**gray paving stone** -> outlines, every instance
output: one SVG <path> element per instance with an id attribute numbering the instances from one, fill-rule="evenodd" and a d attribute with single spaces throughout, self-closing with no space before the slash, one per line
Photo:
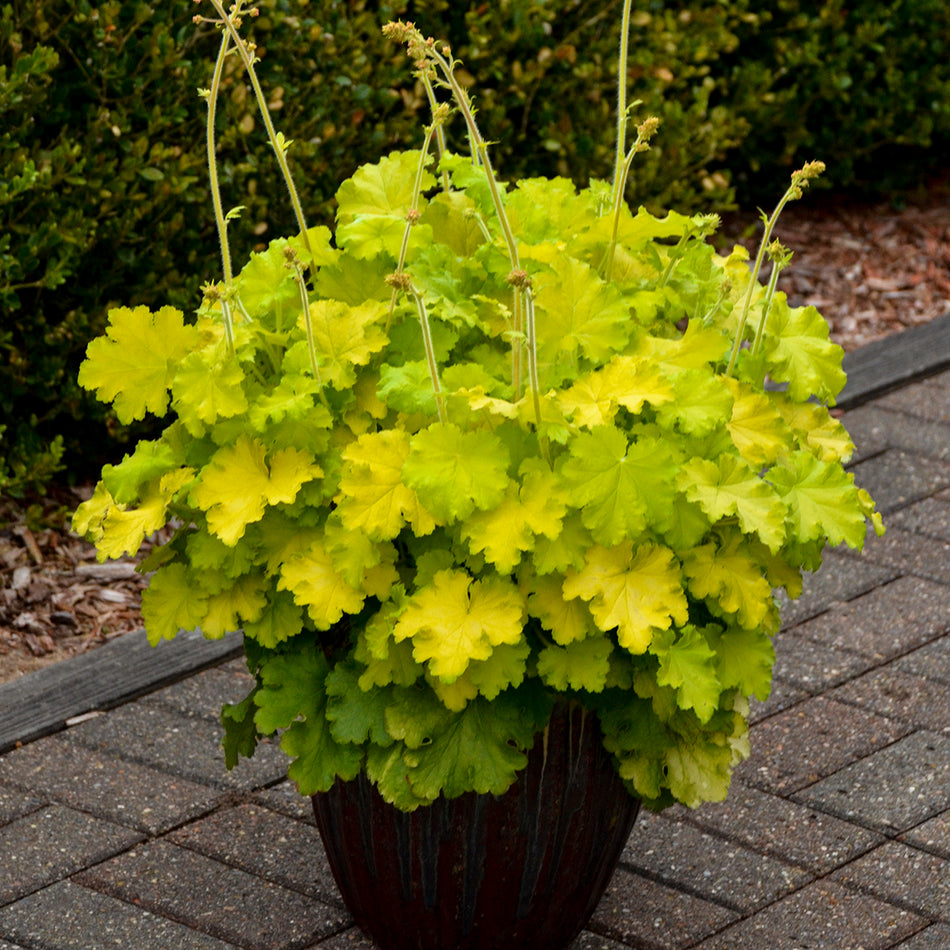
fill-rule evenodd
<path id="1" fill-rule="evenodd" d="M 904 413 L 882 408 L 876 403 L 846 412 L 842 421 L 856 447 L 851 462 L 855 463 L 889 449 L 901 449 L 906 452 L 943 460 L 950 459 L 950 445 L 947 438 L 948 426 L 923 419 L 909 420 Z"/>
<path id="2" fill-rule="evenodd" d="M 726 802 L 705 804 L 695 810 L 676 808 L 674 814 L 702 828 L 736 840 L 754 850 L 806 868 L 816 875 L 824 874 L 883 842 L 880 835 L 816 810 L 767 793 L 734 780 Z"/>
<path id="3" fill-rule="evenodd" d="M 98 751 L 110 753 L 177 776 L 220 788 L 247 790 L 258 788 L 279 780 L 286 775 L 287 759 L 276 744 L 262 743 L 252 759 L 241 759 L 237 767 L 229 772 L 224 765 L 224 756 L 220 744 L 223 727 L 203 719 L 174 713 L 161 708 L 140 703 L 131 703 L 63 732 L 64 740 Z"/>
<path id="4" fill-rule="evenodd" d="M 897 449 L 890 449 L 881 454 L 857 463 L 853 468 L 856 484 L 870 492 L 877 505 L 877 509 L 885 514 L 922 499 L 950 486 L 950 461 L 924 457 L 916 452 L 912 453 Z"/>
<path id="5" fill-rule="evenodd" d="M 808 698 L 810 694 L 801 689 L 781 680 L 773 679 L 770 695 L 766 701 L 762 702 L 753 697 L 750 703 L 750 712 L 749 721 L 754 724 L 772 716 Z"/>
<path id="6" fill-rule="evenodd" d="M 0 825 L 4 824 L 35 811 L 46 803 L 45 799 L 21 790 L 0 784 Z"/>
<path id="7" fill-rule="evenodd" d="M 772 905 L 755 915 L 727 928 L 699 945 L 698 950 L 822 950 L 884 950 L 922 929 L 929 921 L 915 914 L 825 880 L 821 880 Z"/>
<path id="8" fill-rule="evenodd" d="M 814 877 L 809 873 L 772 857 L 757 854 L 742 846 L 718 836 L 706 833 L 692 825 L 646 813 L 639 818 L 623 852 L 621 861 L 628 867 L 660 882 L 685 889 L 694 894 L 745 914 L 774 901 L 805 884 Z"/>
<path id="9" fill-rule="evenodd" d="M 752 756 L 737 768 L 735 775 L 748 784 L 768 792 L 787 793 L 802 788 L 836 772 L 849 763 L 889 744 L 910 731 L 910 727 L 860 709 L 819 696 L 801 703 L 753 726 L 751 733 Z"/>
<path id="10" fill-rule="evenodd" d="M 853 652 L 841 650 L 795 634 L 794 630 L 786 633 L 780 633 L 774 640 L 776 659 L 772 675 L 812 694 L 820 692 L 844 682 L 869 669 L 875 662 L 868 657 Z"/>
<path id="11" fill-rule="evenodd" d="M 633 946 L 658 950 L 676 950 L 691 946 L 704 937 L 719 930 L 738 918 L 735 912 L 681 891 L 663 885 L 621 868 L 616 872 L 589 925 L 592 931 Z"/>
<path id="12" fill-rule="evenodd" d="M 888 660 L 904 654 L 933 640 L 950 629 L 950 615 L 947 586 L 928 580 L 907 576 L 893 581 L 796 627 L 795 634 L 838 649 L 853 651 L 878 660 Z"/>
<path id="13" fill-rule="evenodd" d="M 950 858 L 950 811 L 946 811 L 900 835 L 899 840 L 912 845 L 922 850 L 931 852 L 945 858 Z"/>
<path id="14" fill-rule="evenodd" d="M 240 659 L 204 671 L 142 697 L 139 702 L 146 705 L 156 705 L 171 711 L 218 721 L 223 703 L 235 703 L 241 701 L 254 685 L 255 680 L 247 671 L 244 661 Z"/>
<path id="15" fill-rule="evenodd" d="M 950 503 L 937 494 L 891 514 L 886 521 L 888 530 L 895 528 L 944 540 L 950 542 Z"/>
<path id="16" fill-rule="evenodd" d="M 58 805 L 50 805 L 6 825 L 0 829 L 0 853 L 4 856 L 0 864 L 0 905 L 9 903 L 53 882 L 60 880 L 89 865 L 110 857 L 141 840 L 142 836 L 130 830 Z"/>
<path id="17" fill-rule="evenodd" d="M 152 834 L 157 834 L 208 811 L 215 805 L 221 794 L 213 789 L 114 757 L 75 746 L 57 737 L 49 737 L 8 753 L 0 759 L 0 776 L 8 783 L 111 821 Z"/>
<path id="18" fill-rule="evenodd" d="M 584 931 L 570 946 L 567 950 L 625 950 L 625 945 L 593 933 L 589 931 Z"/>
<path id="19" fill-rule="evenodd" d="M 859 889 L 891 903 L 897 904 L 924 916 L 950 923 L 950 861 L 891 840 L 851 864 L 834 872 L 830 880 Z"/>
<path id="20" fill-rule="evenodd" d="M 343 929 L 349 918 L 339 909 L 163 840 L 147 844 L 77 875 L 76 882 L 116 898 L 128 901 L 160 915 L 172 918 L 203 933 L 237 944 L 246 950 L 294 950 Z"/>
<path id="21" fill-rule="evenodd" d="M 52 885 L 0 910 L 0 930 L 30 947 L 45 950 L 106 950 L 110 948 L 127 948 L 131 950 L 236 950 L 233 946 L 185 927 L 180 924 L 67 881 Z M 10 946 L 0 941 L 0 950 Z"/>
<path id="22" fill-rule="evenodd" d="M 877 406 L 917 417 L 922 419 L 950 425 L 950 403 L 939 380 L 930 378 L 922 381 L 903 386 L 898 389 L 875 400 Z"/>
<path id="23" fill-rule="evenodd" d="M 353 927 L 341 933 L 312 945 L 313 950 L 352 950 L 376 950 L 376 945 L 357 928 Z"/>
<path id="24" fill-rule="evenodd" d="M 24 950 L 24 948 L 16 946 L 15 945 L 4 940 L 0 938 L 0 950 Z"/>
<path id="25" fill-rule="evenodd" d="M 862 561 L 870 562 L 945 584 L 950 584 L 950 540 L 943 540 L 905 530 L 890 525 L 884 535 L 879 537 L 870 532 L 862 552 L 859 556 Z"/>
<path id="26" fill-rule="evenodd" d="M 943 637 L 904 656 L 893 663 L 894 667 L 906 672 L 945 684 L 950 684 L 950 637 Z"/>
<path id="27" fill-rule="evenodd" d="M 231 809 L 222 809 L 169 835 L 168 840 L 287 887 L 334 904 L 342 904 L 319 833 L 314 825 L 307 824 L 252 804 L 245 804 Z"/>
<path id="28" fill-rule="evenodd" d="M 312 825 L 316 825 L 311 798 L 300 794 L 295 785 L 288 779 L 266 789 L 256 791 L 251 795 L 254 801 L 273 811 L 278 812 L 301 821 L 305 821 Z"/>
<path id="29" fill-rule="evenodd" d="M 920 731 L 845 767 L 833 775 L 795 794 L 793 799 L 887 834 L 903 832 L 950 808 L 950 738 L 930 732 Z"/>
<path id="30" fill-rule="evenodd" d="M 913 937 L 895 946 L 894 950 L 946 950 L 950 945 L 950 926 L 943 924 L 935 924 L 920 931 Z"/>
<path id="31" fill-rule="evenodd" d="M 828 694 L 833 699 L 863 707 L 893 719 L 936 732 L 950 733 L 950 685 L 901 671 L 892 664 L 888 664 L 843 685 Z"/>
<path id="32" fill-rule="evenodd" d="M 778 594 L 783 627 L 787 629 L 803 621 L 822 613 L 831 607 L 844 603 L 895 578 L 900 572 L 890 568 L 861 561 L 832 549 L 825 553 L 821 568 L 815 574 L 807 573 L 803 576 L 803 593 L 795 600 L 791 600 L 781 590 Z"/>

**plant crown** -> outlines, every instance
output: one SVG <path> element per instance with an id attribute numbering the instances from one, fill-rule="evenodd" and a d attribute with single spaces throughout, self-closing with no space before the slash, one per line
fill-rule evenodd
<path id="1" fill-rule="evenodd" d="M 193 324 L 171 307 L 113 309 L 106 334 L 90 343 L 79 382 L 112 404 L 121 423 L 174 412 L 163 434 L 104 470 L 94 494 L 75 514 L 75 527 L 95 540 L 101 559 L 136 552 L 145 537 L 170 524 L 175 530 L 142 566 L 153 574 L 141 608 L 152 643 L 196 627 L 212 639 L 241 627 L 255 687 L 244 701 L 223 709 L 228 765 L 277 732 L 299 790 L 309 795 L 364 770 L 386 799 L 405 810 L 470 791 L 500 793 L 510 785 L 559 696 L 593 710 L 622 777 L 650 807 L 724 799 L 732 767 L 747 753 L 748 697 L 769 695 L 778 613 L 773 590 L 799 595 L 802 570 L 817 570 L 825 544 L 861 547 L 869 518 L 881 529 L 872 501 L 843 466 L 853 446 L 827 407 L 844 384 L 840 353 L 815 307 L 791 307 L 773 281 L 789 256 L 772 243 L 773 277 L 765 288 L 741 247 L 721 257 L 707 240 L 716 218 L 629 211 L 622 192 L 634 155 L 646 148 L 657 123 L 642 122 L 628 151 L 622 82 L 616 180 L 579 190 L 566 178 L 498 182 L 450 50 L 420 36 L 410 24 L 389 24 L 387 33 L 406 43 L 434 107 L 422 150 L 398 152 L 360 169 L 338 189 L 337 231 L 307 227 L 294 190 L 300 234 L 273 241 L 234 275 L 223 240 L 223 282 L 209 287 Z M 222 57 L 239 54 L 253 79 L 254 50 L 239 34 L 240 7 L 226 12 L 213 0 L 222 26 Z M 465 123 L 472 155 L 454 155 L 445 148 L 446 88 Z M 799 171 L 766 227 L 765 247 L 778 211 L 821 170 L 815 162 Z M 289 180 L 288 142 L 270 126 L 274 150 Z M 214 87 L 202 92 L 209 105 L 209 157 L 214 168 Z M 230 219 L 217 201 L 216 218 L 223 239 Z"/>

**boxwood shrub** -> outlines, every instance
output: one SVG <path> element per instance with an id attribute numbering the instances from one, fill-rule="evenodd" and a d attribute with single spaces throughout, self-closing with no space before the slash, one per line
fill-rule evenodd
<path id="1" fill-rule="evenodd" d="M 64 460 L 77 480 L 97 468 L 108 442 L 129 436 L 74 384 L 85 344 L 104 327 L 106 310 L 117 301 L 191 308 L 200 283 L 218 276 L 217 249 L 207 196 L 203 134 L 206 111 L 194 90 L 207 84 L 218 42 L 211 27 L 194 25 L 195 4 L 126 0 L 6 0 L 0 11 L 0 272 L 0 491 L 44 482 Z M 779 0 L 766 8 L 749 0 L 638 0 L 633 18 L 630 93 L 643 100 L 635 115 L 658 114 L 663 124 L 653 147 L 636 165 L 628 197 L 649 207 L 723 208 L 739 196 L 765 202 L 792 162 L 820 156 L 830 165 L 830 182 L 849 184 L 868 178 L 876 157 L 900 149 L 913 155 L 948 136 L 950 77 L 938 40 L 950 27 L 942 0 L 900 0 L 888 5 L 862 0 Z M 502 175 L 569 174 L 579 181 L 609 175 L 613 153 L 614 91 L 619 0 L 391 0 L 262 0 L 253 31 L 277 123 L 296 142 L 291 153 L 313 224 L 332 218 L 335 184 L 388 148 L 418 142 L 426 100 L 401 52 L 381 36 L 379 24 L 401 16 L 447 39 L 475 81 L 481 125 L 496 143 L 493 158 Z M 226 203 L 246 206 L 230 232 L 235 260 L 292 224 L 249 90 L 234 60 L 227 81 L 218 126 Z M 584 108 L 567 110 L 561 104 L 576 101 L 581 88 Z"/>

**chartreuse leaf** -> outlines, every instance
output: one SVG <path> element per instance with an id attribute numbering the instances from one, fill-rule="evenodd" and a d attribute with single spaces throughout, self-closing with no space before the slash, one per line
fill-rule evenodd
<path id="1" fill-rule="evenodd" d="M 173 639 L 180 630 L 193 630 L 198 628 L 203 621 L 207 602 L 207 594 L 201 589 L 185 566 L 179 563 L 172 563 L 163 566 L 154 574 L 142 595 L 142 615 L 149 641 L 154 647 L 163 639 Z"/>
<path id="2" fill-rule="evenodd" d="M 358 633 L 353 657 L 365 667 L 359 681 L 361 689 L 368 690 L 373 686 L 386 686 L 392 684 L 399 686 L 410 686 L 423 675 L 423 667 L 412 657 L 412 640 L 397 642 L 393 639 L 393 626 L 402 606 L 403 595 L 399 604 L 392 602 L 385 603 L 380 611 L 373 615 Z"/>
<path id="3" fill-rule="evenodd" d="M 707 637 L 716 654 L 718 674 L 723 689 L 737 688 L 743 695 L 750 696 L 754 695 L 761 701 L 765 701 L 770 694 L 772 681 L 772 669 L 775 658 L 774 646 L 768 633 L 759 628 L 752 629 L 732 627 L 718 633 L 714 632 L 715 628 L 709 625 L 706 629 Z"/>
<path id="4" fill-rule="evenodd" d="M 335 501 L 337 514 L 345 527 L 376 539 L 390 539 L 396 537 L 406 523 L 411 524 L 416 535 L 427 535 L 435 528 L 435 521 L 422 505 L 416 492 L 402 482 L 402 469 L 408 455 L 410 446 L 409 435 L 401 428 L 363 434 L 343 450 L 344 464 Z"/>
<path id="5" fill-rule="evenodd" d="M 104 481 L 100 481 L 96 486 L 92 496 L 77 507 L 72 520 L 72 528 L 77 534 L 90 540 L 94 543 L 98 543 L 102 536 L 102 524 L 107 514 L 115 506 L 116 501 Z"/>
<path id="6" fill-rule="evenodd" d="M 697 726 L 694 732 L 678 738 L 677 742 L 669 748 L 664 758 L 668 785 L 674 797 L 688 807 L 694 808 L 705 802 L 716 802 L 725 800 L 730 785 L 732 768 L 740 758 L 733 750 L 732 746 L 717 740 L 716 735 L 703 734 Z M 735 716 L 737 737 L 744 725 L 739 716 Z"/>
<path id="7" fill-rule="evenodd" d="M 587 604 L 579 598 L 565 598 L 563 591 L 563 578 L 555 573 L 542 576 L 532 575 L 529 580 L 531 590 L 527 603 L 529 614 L 539 620 L 542 626 L 551 633 L 556 643 L 562 646 L 584 639 L 595 632 L 595 626 Z"/>
<path id="8" fill-rule="evenodd" d="M 280 566 L 279 589 L 289 590 L 293 595 L 295 603 L 306 607 L 311 618 L 318 630 L 327 630 L 341 619 L 344 613 L 353 614 L 360 612 L 365 599 L 365 594 L 347 582 L 338 570 L 323 543 L 314 540 L 304 552 L 293 555 Z"/>
<path id="9" fill-rule="evenodd" d="M 507 197 L 506 209 L 512 229 L 519 241 L 529 245 L 534 245 L 546 241 L 561 243 L 566 234 L 574 234 L 597 221 L 596 208 L 589 192 L 578 193 L 575 185 L 569 178 L 548 178 L 523 179 Z"/>
<path id="10" fill-rule="evenodd" d="M 757 535 L 773 552 L 777 552 L 783 543 L 785 535 L 785 506 L 771 485 L 758 477 L 746 463 L 733 456 L 721 455 L 715 461 L 701 458 L 694 458 L 683 464 L 676 482 L 688 499 L 697 503 L 713 522 L 735 515 L 744 532 Z"/>
<path id="11" fill-rule="evenodd" d="M 452 711 L 460 711 L 471 700 L 480 695 L 489 700 L 493 700 L 504 690 L 521 685 L 525 678 L 527 663 L 531 650 L 527 642 L 522 641 L 514 644 L 500 644 L 494 647 L 491 655 L 487 660 L 471 662 L 462 675 L 451 684 L 447 684 L 436 677 L 429 675 L 427 681 L 444 705 Z"/>
<path id="12" fill-rule="evenodd" d="M 732 412 L 727 427 L 733 442 L 744 460 L 755 468 L 772 463 L 787 450 L 790 435 L 788 426 L 769 398 L 736 379 L 729 378 L 724 381 L 733 396 Z"/>
<path id="13" fill-rule="evenodd" d="M 854 548 L 860 548 L 863 544 L 866 532 L 865 513 L 860 502 L 853 474 L 846 471 L 837 464 L 821 461 L 805 450 L 793 453 L 784 465 L 773 468 L 768 475 L 787 507 L 789 521 L 800 541 L 819 540 L 826 536 L 830 545 L 835 546 L 843 542 Z"/>
<path id="14" fill-rule="evenodd" d="M 422 220 L 431 227 L 434 239 L 438 244 L 446 246 L 460 261 L 470 259 L 479 246 L 485 243 L 485 237 L 475 218 L 476 206 L 471 197 L 460 191 L 441 192 L 432 199 L 427 206 Z"/>
<path id="15" fill-rule="evenodd" d="M 771 393 L 773 402 L 781 416 L 795 433 L 803 447 L 808 447 L 822 462 L 847 462 L 851 457 L 855 446 L 844 426 L 836 419 L 830 415 L 826 407 L 809 402 L 797 403 L 778 393 Z"/>
<path id="16" fill-rule="evenodd" d="M 260 520 L 267 506 L 293 502 L 302 484 L 323 475 L 310 454 L 291 448 L 281 450 L 274 454 L 268 468 L 265 447 L 257 440 L 242 434 L 235 444 L 219 449 L 202 471 L 199 484 L 192 492 L 193 501 L 206 512 L 209 529 L 227 544 L 233 546 L 243 535 L 248 524 Z"/>
<path id="17" fill-rule="evenodd" d="M 95 391 L 99 400 L 112 402 L 119 420 L 125 424 L 144 417 L 148 411 L 161 416 L 168 407 L 168 392 L 179 364 L 198 344 L 198 331 L 192 326 L 185 326 L 181 311 L 165 306 L 153 314 L 146 306 L 131 309 L 123 307 L 110 310 L 106 334 L 93 340 L 87 348 L 87 355 L 80 367 L 78 381 L 83 388 Z"/>
<path id="18" fill-rule="evenodd" d="M 345 221 L 357 215 L 387 214 L 400 217 L 404 220 L 414 198 L 414 184 L 421 154 L 419 150 L 395 152 L 381 159 L 378 163 L 362 165 L 354 175 L 342 183 L 336 194 L 338 220 Z M 421 191 L 431 188 L 435 181 L 430 172 L 424 172 Z"/>
<path id="19" fill-rule="evenodd" d="M 626 303 L 616 289 L 599 278 L 589 266 L 564 254 L 558 260 L 557 270 L 552 274 L 541 274 L 537 280 L 536 298 L 538 358 L 541 363 L 558 365 L 575 361 L 582 355 L 593 360 L 604 360 L 623 348 L 629 338 L 631 327 Z"/>
<path id="20" fill-rule="evenodd" d="M 371 301 L 355 306 L 332 300 L 318 300 L 309 305 L 314 344 L 323 383 L 341 389 L 352 387 L 356 379 L 353 368 L 367 364 L 371 357 L 385 346 L 388 339 L 382 323 L 388 310 L 387 305 L 379 301 Z M 298 324 L 303 328 L 304 322 L 302 315 Z"/>
<path id="21" fill-rule="evenodd" d="M 169 503 L 180 488 L 192 479 L 194 471 L 188 467 L 168 472 L 155 481 L 137 508 L 127 509 L 121 505 L 114 504 L 109 507 L 100 523 L 96 541 L 98 559 L 117 558 L 123 555 L 136 553 L 145 538 L 164 526 L 166 522 Z"/>
<path id="22" fill-rule="evenodd" d="M 833 401 L 844 385 L 846 377 L 841 365 L 844 350 L 829 340 L 829 325 L 815 307 L 789 308 L 783 294 L 776 294 L 767 326 L 764 350 L 772 378 L 788 383 L 788 395 L 801 403 L 815 395 L 822 401 Z"/>
<path id="23" fill-rule="evenodd" d="M 472 661 L 489 659 L 495 645 L 516 643 L 521 639 L 525 612 L 522 596 L 512 584 L 496 576 L 474 581 L 467 573 L 447 569 L 436 574 L 431 585 L 417 592 L 395 624 L 394 635 L 396 642 L 412 638 L 414 658 L 421 663 L 428 663 L 431 674 L 450 684 L 461 675 Z"/>
<path id="24" fill-rule="evenodd" d="M 647 526 L 649 509 L 663 510 L 672 503 L 674 477 L 677 471 L 668 444 L 651 437 L 644 437 L 629 445 L 623 431 L 613 427 L 602 427 L 588 433 L 581 433 L 571 441 L 570 456 L 561 466 L 561 473 L 570 490 L 570 501 L 580 509 L 583 522 L 600 544 L 613 545 L 625 537 L 635 536 Z"/>
<path id="25" fill-rule="evenodd" d="M 441 523 L 467 519 L 475 510 L 486 510 L 499 504 L 504 497 L 509 480 L 507 473 L 508 453 L 503 443 L 492 433 L 484 431 L 464 431 L 455 425 L 435 424 L 411 436 L 410 450 L 402 469 L 403 480 L 424 502 L 426 509 Z"/>
<path id="26" fill-rule="evenodd" d="M 675 397 L 672 382 L 650 361 L 628 356 L 619 356 L 612 359 L 602 370 L 606 384 L 613 389 L 617 402 L 632 413 L 639 413 L 645 402 L 657 408 L 669 402 Z"/>
<path id="27" fill-rule="evenodd" d="M 223 590 L 209 597 L 204 617 L 201 624 L 204 635 L 209 638 L 216 639 L 223 637 L 226 633 L 240 629 L 242 621 L 254 622 L 260 619 L 267 604 L 266 581 L 261 574 L 248 574 L 238 579 Z"/>
<path id="28" fill-rule="evenodd" d="M 537 664 L 538 674 L 546 684 L 559 691 L 580 690 L 600 693 L 605 687 L 610 669 L 610 657 L 614 647 L 605 636 L 595 636 L 581 641 L 573 642 L 564 647 L 551 645 L 543 648 L 538 656 Z"/>
<path id="29" fill-rule="evenodd" d="M 731 614 L 737 614 L 741 626 L 754 629 L 766 618 L 771 605 L 771 586 L 762 574 L 760 562 L 749 553 L 741 536 L 733 536 L 727 543 L 720 545 L 710 543 L 693 548 L 683 556 L 683 570 L 689 580 L 687 589 L 697 598 L 709 598 L 712 604 Z"/>
<path id="30" fill-rule="evenodd" d="M 717 673 L 715 652 L 711 649 L 703 630 L 689 624 L 679 631 L 667 630 L 657 632 L 650 645 L 650 652 L 658 658 L 659 666 L 656 676 L 658 685 L 671 687 L 676 690 L 679 706 L 684 709 L 693 710 L 701 722 L 707 723 L 718 706 L 721 688 Z"/>
<path id="31" fill-rule="evenodd" d="M 176 373 L 172 387 L 174 408 L 190 433 L 198 437 L 203 434 L 206 425 L 210 425 L 221 418 L 230 418 L 245 411 L 248 405 L 242 386 L 245 374 L 235 357 L 220 360 L 203 350 L 198 350 L 185 357 Z"/>
<path id="32" fill-rule="evenodd" d="M 142 487 L 176 466 L 180 461 L 173 447 L 164 440 L 139 440 L 132 455 L 126 455 L 118 465 L 105 465 L 102 470 L 102 486 L 109 491 L 116 504 L 130 504 L 137 500 Z"/>
<path id="33" fill-rule="evenodd" d="M 474 553 L 481 553 L 504 574 L 510 573 L 521 559 L 522 553 L 531 550 L 537 535 L 554 538 L 560 533 L 562 521 L 567 509 L 563 488 L 547 467 L 526 464 L 522 466 L 523 481 L 520 488 L 512 481 L 506 497 L 498 507 L 486 512 L 474 513 L 463 525 L 460 531 Z"/>
<path id="34" fill-rule="evenodd" d="M 672 373 L 683 370 L 707 368 L 711 365 L 715 367 L 728 353 L 730 341 L 718 328 L 705 326 L 699 321 L 690 321 L 683 335 L 677 338 L 667 338 L 644 335 L 638 343 L 636 355 L 647 358 L 660 365 L 664 372 Z"/>
<path id="35" fill-rule="evenodd" d="M 673 624 L 684 625 L 688 618 L 688 606 L 683 589 L 680 567 L 671 551 L 661 546 L 649 543 L 638 546 L 635 551 L 631 540 L 609 549 L 599 545 L 588 551 L 583 569 L 568 574 L 563 586 L 564 596 L 568 598 L 580 597 L 589 602 L 592 615 L 601 630 L 608 632 L 616 628 L 618 641 L 623 648 L 634 654 L 646 652 L 656 632 L 668 629 Z"/>
<path id="36" fill-rule="evenodd" d="M 679 372 L 673 380 L 674 399 L 662 405 L 658 411 L 657 420 L 662 427 L 669 428 L 677 427 L 688 434 L 701 436 L 709 433 L 730 419 L 733 407 L 733 396 L 709 370 L 692 369 Z"/>
<path id="37" fill-rule="evenodd" d="M 283 750 L 294 759 L 287 774 L 296 784 L 301 794 L 308 795 L 328 790 L 338 776 L 347 781 L 358 774 L 363 755 L 360 747 L 338 743 L 332 736 L 326 713 L 327 696 L 325 683 L 328 672 L 327 662 L 315 646 L 312 651 L 273 655 L 265 659 L 260 671 L 261 685 L 255 698 L 258 708 L 255 718 L 256 727 L 266 735 L 285 728 L 280 744 Z"/>

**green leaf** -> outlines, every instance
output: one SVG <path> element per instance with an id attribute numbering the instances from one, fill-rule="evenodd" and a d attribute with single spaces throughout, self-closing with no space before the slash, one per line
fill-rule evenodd
<path id="1" fill-rule="evenodd" d="M 360 669 L 356 663 L 350 661 L 337 663 L 324 682 L 327 694 L 326 718 L 330 723 L 331 736 L 338 742 L 362 745 L 368 741 L 380 746 L 388 746 L 394 741 L 387 731 L 385 713 L 391 698 L 391 691 L 375 688 L 364 690 L 360 684 Z"/>
<path id="2" fill-rule="evenodd" d="M 256 620 L 246 621 L 243 626 L 244 634 L 264 647 L 271 649 L 300 633 L 303 628 L 303 610 L 294 603 L 291 594 L 279 591 L 267 591 L 267 605 Z"/>
<path id="3" fill-rule="evenodd" d="M 650 437 L 643 437 L 629 445 L 623 431 L 613 427 L 601 427 L 591 432 L 578 434 L 570 444 L 570 457 L 561 465 L 561 473 L 570 490 L 570 502 L 580 509 L 583 522 L 599 543 L 610 546 L 616 544 L 626 537 L 635 537 L 646 528 L 653 512 L 662 512 L 672 504 L 674 478 L 677 470 L 667 443 Z"/>
<path id="4" fill-rule="evenodd" d="M 539 725 L 533 709 L 526 708 L 518 690 L 510 690 L 490 702 L 479 697 L 467 705 L 464 710 L 452 716 L 443 729 L 433 735 L 431 743 L 403 753 L 403 760 L 407 766 L 407 778 L 415 796 L 432 801 L 441 794 L 449 798 L 457 797 L 471 790 L 481 794 L 502 795 L 515 780 L 517 773 L 527 763 L 525 752 L 532 744 Z"/>
<path id="5" fill-rule="evenodd" d="M 658 685 L 675 688 L 681 708 L 694 710 L 701 723 L 707 722 L 717 708 L 722 688 L 717 675 L 715 652 L 711 649 L 703 631 L 689 624 L 678 633 L 670 630 L 657 633 L 651 642 L 650 651 L 660 661 L 657 676 Z"/>
<path id="6" fill-rule="evenodd" d="M 322 715 L 325 701 L 325 690 L 324 683 L 329 670 L 327 662 L 315 644 L 313 649 L 305 649 L 286 654 L 273 654 L 266 657 L 260 668 L 260 685 L 255 700 L 258 710 L 255 715 L 255 724 L 262 734 L 269 735 L 286 728 L 298 718 L 315 719 Z"/>
<path id="7" fill-rule="evenodd" d="M 393 152 L 376 163 L 361 166 L 352 177 L 343 182 L 336 194 L 339 221 L 351 220 L 355 215 L 388 214 L 399 216 L 405 221 L 405 214 L 412 206 L 415 179 L 421 154 L 420 150 Z M 435 185 L 435 180 L 427 170 L 423 175 L 421 191 L 425 191 Z"/>
<path id="8" fill-rule="evenodd" d="M 342 390 L 354 386 L 356 378 L 353 368 L 367 364 L 372 356 L 386 345 L 388 338 L 381 324 L 388 310 L 383 302 L 371 301 L 355 306 L 332 300 L 319 300 L 309 305 L 314 344 L 321 376 L 323 383 Z M 299 323 L 303 327 L 303 316 Z"/>
<path id="9" fill-rule="evenodd" d="M 220 720 L 225 732 L 221 742 L 224 751 L 226 768 L 231 771 L 238 764 L 239 756 L 250 758 L 254 753 L 258 743 L 259 733 L 254 722 L 256 688 L 238 704 L 223 704 Z"/>
<path id="10" fill-rule="evenodd" d="M 329 790 L 338 778 L 347 781 L 354 779 L 359 773 L 364 757 L 362 747 L 339 743 L 333 738 L 328 721 L 322 715 L 307 720 L 294 722 L 282 736 L 280 744 L 285 753 L 293 759 L 288 769 L 288 778 L 295 783 L 300 794 L 306 796 Z"/>
<path id="11" fill-rule="evenodd" d="M 118 504 L 130 504 L 137 500 L 143 487 L 156 478 L 177 467 L 181 462 L 177 454 L 169 444 L 163 440 L 148 441 L 143 439 L 138 442 L 132 455 L 126 455 L 118 465 L 105 465 L 102 470 L 102 483 Z"/>
<path id="12" fill-rule="evenodd" d="M 504 498 L 509 479 L 507 473 L 508 453 L 501 441 L 492 433 L 484 431 L 464 431 L 454 424 L 443 425 L 437 423 L 412 436 L 410 450 L 403 467 L 403 480 L 424 502 L 426 509 L 441 523 L 467 519 L 476 509 L 485 510 L 497 506 Z"/>
<path id="13" fill-rule="evenodd" d="M 278 588 L 291 591 L 296 604 L 306 606 L 311 619 L 319 630 L 327 630 L 340 620 L 344 614 L 357 614 L 362 608 L 366 594 L 349 583 L 338 570 L 322 542 L 314 541 L 303 552 L 295 554 L 281 564 Z"/>
<path id="14" fill-rule="evenodd" d="M 768 475 L 788 509 L 788 519 L 798 539 L 805 542 L 827 538 L 832 547 L 846 542 L 852 548 L 862 548 L 866 533 L 865 515 L 852 473 L 844 470 L 839 464 L 821 461 L 805 450 L 793 454 L 784 465 L 773 468 Z"/>
<path id="15" fill-rule="evenodd" d="M 730 420 L 733 407 L 733 396 L 720 379 L 707 370 L 683 370 L 675 378 L 673 384 L 674 398 L 659 408 L 657 420 L 665 428 L 677 427 L 684 432 L 698 436 L 706 435 Z"/>
<path id="16" fill-rule="evenodd" d="M 586 690 L 592 692 L 600 692 L 605 688 L 610 668 L 610 657 L 614 647 L 604 635 L 570 643 L 565 647 L 551 645 L 543 648 L 538 656 L 537 664 L 538 674 L 546 684 L 559 691 L 572 690 Z"/>
<path id="17" fill-rule="evenodd" d="M 92 341 L 87 348 L 87 356 L 80 367 L 78 382 L 84 389 L 95 390 L 98 399 L 112 402 L 119 420 L 125 424 L 144 417 L 148 411 L 161 416 L 168 407 L 168 391 L 180 362 L 198 346 L 198 332 L 193 326 L 185 326 L 181 312 L 171 307 L 164 307 L 152 314 L 147 307 L 142 306 L 132 309 L 123 307 L 110 310 L 106 334 Z"/>

